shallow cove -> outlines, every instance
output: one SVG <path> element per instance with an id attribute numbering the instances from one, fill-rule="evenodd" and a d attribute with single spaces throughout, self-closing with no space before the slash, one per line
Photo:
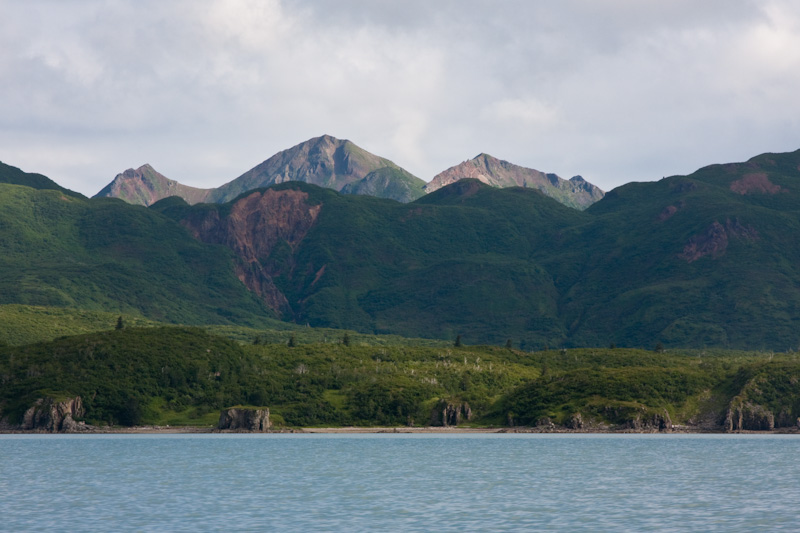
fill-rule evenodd
<path id="1" fill-rule="evenodd" d="M 800 499 L 800 437 L 773 435 L 497 434 L 183 434 L 175 435 L 0 435 L 0 529 L 97 531 L 120 530 L 363 530 L 582 530 L 733 531 L 791 529 L 800 527 L 796 504 Z"/>

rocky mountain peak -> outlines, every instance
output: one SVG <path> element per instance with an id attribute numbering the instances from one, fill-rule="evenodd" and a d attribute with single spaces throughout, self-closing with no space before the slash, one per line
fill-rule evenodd
<path id="1" fill-rule="evenodd" d="M 289 181 L 300 181 L 340 191 L 349 185 L 356 184 L 375 171 L 387 168 L 399 170 L 396 177 L 415 183 L 420 190 L 424 183 L 389 160 L 375 155 L 359 147 L 348 140 L 342 140 L 326 134 L 306 141 L 276 154 L 232 181 L 216 189 L 209 197 L 210 201 L 219 202 L 229 201 L 246 191 Z M 356 194 L 362 193 L 408 201 L 415 198 L 395 197 L 387 190 L 391 188 L 395 176 L 383 174 L 383 184 L 377 185 L 374 177 L 369 183 L 359 187 L 352 187 Z"/>
<path id="2" fill-rule="evenodd" d="M 208 190 L 186 186 L 168 178 L 157 171 L 150 164 L 146 163 L 135 169 L 130 168 L 116 175 L 112 182 L 95 195 L 95 197 L 114 197 L 122 199 L 129 203 L 147 206 L 151 205 L 159 200 L 172 196 L 179 196 L 191 204 L 202 202 L 208 194 Z"/>
<path id="3" fill-rule="evenodd" d="M 579 209 L 584 209 L 604 196 L 604 192 L 578 175 L 567 181 L 554 174 L 519 166 L 496 158 L 484 152 L 472 159 L 450 168 L 435 176 L 431 182 L 426 185 L 425 192 L 430 193 L 440 188 L 465 178 L 473 178 L 493 187 L 529 187 L 538 189 L 547 195 L 566 205 Z"/>

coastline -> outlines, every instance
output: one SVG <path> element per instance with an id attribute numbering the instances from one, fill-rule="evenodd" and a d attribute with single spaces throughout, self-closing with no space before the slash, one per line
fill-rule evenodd
<path id="1" fill-rule="evenodd" d="M 77 435 L 128 434 L 315 434 L 513 434 L 669 434 L 754 434 L 773 435 L 777 434 L 796 435 L 800 434 L 800 427 L 777 428 L 772 430 L 743 430 L 727 432 L 722 428 L 680 426 L 666 431 L 624 428 L 596 427 L 578 429 L 542 427 L 476 427 L 438 426 L 412 427 L 401 426 L 395 427 L 358 427 L 354 426 L 338 427 L 277 428 L 266 431 L 231 430 L 221 430 L 213 427 L 191 426 L 155 426 L 109 427 L 84 426 L 81 430 L 69 432 L 54 432 L 39 430 L 28 430 L 5 428 L 0 429 L 0 434 Z"/>

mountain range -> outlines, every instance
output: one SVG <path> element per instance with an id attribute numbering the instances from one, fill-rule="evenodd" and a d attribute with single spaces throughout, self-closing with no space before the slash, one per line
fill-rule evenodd
<path id="1" fill-rule="evenodd" d="M 436 338 L 462 337 L 466 343 L 503 343 L 508 339 L 527 348 L 614 345 L 797 349 L 800 326 L 800 202 L 800 152 L 758 155 L 744 163 L 712 165 L 689 175 L 618 187 L 584 210 L 573 209 L 531 186 L 497 188 L 472 178 L 459 179 L 408 203 L 365 195 L 351 195 L 295 180 L 247 190 L 255 181 L 242 180 L 239 195 L 224 203 L 192 203 L 173 195 L 144 208 L 110 198 L 88 199 L 65 190 L 47 178 L 0 165 L 0 304 L 18 303 L 131 312 L 166 322 L 255 324 L 276 318 L 301 324 Z M 352 154 L 333 168 L 283 159 L 287 175 L 327 175 L 330 183 L 358 184 L 352 175 L 356 166 L 364 171 L 370 166 Z M 325 140 L 334 154 L 348 145 Z M 261 168 L 245 177 L 279 166 L 275 161 Z"/>
<path id="2" fill-rule="evenodd" d="M 161 199 L 178 195 L 190 204 L 228 202 L 247 191 L 289 181 L 300 181 L 332 189 L 346 194 L 367 195 L 391 199 L 406 203 L 414 200 L 445 185 L 464 178 L 474 178 L 496 187 L 522 186 L 536 188 L 566 205 L 580 209 L 584 209 L 604 196 L 602 191 L 579 176 L 566 181 L 554 174 L 547 174 L 505 162 L 484 154 L 440 173 L 428 184 L 387 159 L 372 154 L 349 141 L 322 135 L 280 152 L 233 180 L 213 189 L 200 189 L 187 186 L 167 178 L 147 164 L 135 169 L 129 169 L 118 175 L 95 197 L 118 197 L 130 203 L 148 206 Z"/>

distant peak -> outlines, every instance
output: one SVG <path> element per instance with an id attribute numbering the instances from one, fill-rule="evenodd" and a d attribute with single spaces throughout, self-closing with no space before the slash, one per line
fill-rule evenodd
<path id="1" fill-rule="evenodd" d="M 335 137 L 328 134 L 323 134 L 323 135 L 308 140 L 307 143 L 316 143 L 323 142 L 327 143 L 336 144 L 340 143 L 347 142 L 346 140 L 339 139 Z"/>

